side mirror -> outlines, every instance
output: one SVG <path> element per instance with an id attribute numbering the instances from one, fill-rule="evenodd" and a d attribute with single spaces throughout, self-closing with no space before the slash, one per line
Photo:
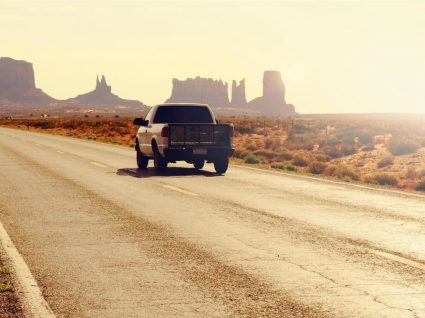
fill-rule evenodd
<path id="1" fill-rule="evenodd" d="M 219 124 L 219 122 L 216 118 L 216 124 Z"/>
<path id="2" fill-rule="evenodd" d="M 134 125 L 141 126 L 148 126 L 149 121 L 147 120 L 145 120 L 141 118 L 135 118 L 133 122 Z"/>

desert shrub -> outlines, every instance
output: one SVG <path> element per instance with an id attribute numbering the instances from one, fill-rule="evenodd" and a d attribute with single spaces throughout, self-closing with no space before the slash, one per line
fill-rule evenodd
<path id="1" fill-rule="evenodd" d="M 425 178 L 424 178 L 416 184 L 415 189 L 418 191 L 425 191 Z"/>
<path id="2" fill-rule="evenodd" d="M 393 139 L 388 143 L 387 147 L 390 152 L 394 155 L 402 155 L 414 153 L 416 152 L 418 148 L 418 144 L 412 141 L 407 140 Z"/>
<path id="3" fill-rule="evenodd" d="M 354 180 L 358 180 L 360 179 L 359 174 L 357 171 L 350 167 L 346 165 L 342 164 L 337 164 L 339 165 L 334 165 L 328 166 L 329 167 L 325 171 L 327 175 L 331 175 L 342 179 Z"/>
<path id="4" fill-rule="evenodd" d="M 291 130 L 288 134 L 287 139 L 287 141 L 291 141 L 296 140 L 297 135 L 292 131 Z"/>
<path id="5" fill-rule="evenodd" d="M 235 149 L 233 156 L 237 158 L 243 158 L 250 153 L 247 150 L 243 149 Z"/>
<path id="6" fill-rule="evenodd" d="M 406 180 L 407 179 L 411 179 L 412 180 L 417 178 L 418 176 L 418 172 L 415 168 L 411 167 L 409 167 L 405 175 Z"/>
<path id="7" fill-rule="evenodd" d="M 310 143 L 306 143 L 304 146 L 304 149 L 310 151 L 312 151 L 314 148 L 314 144 Z"/>
<path id="8" fill-rule="evenodd" d="M 366 182 L 374 184 L 384 185 L 395 186 L 398 184 L 399 180 L 396 176 L 386 173 L 379 173 L 372 176 L 367 177 L 365 180 Z"/>
<path id="9" fill-rule="evenodd" d="M 250 151 L 255 151 L 259 148 L 255 145 L 253 144 L 248 144 L 247 146 L 246 144 L 246 149 Z"/>
<path id="10" fill-rule="evenodd" d="M 304 143 L 300 141 L 293 141 L 295 140 L 290 141 L 286 140 L 285 145 L 286 148 L 290 150 L 299 150 L 304 148 Z"/>
<path id="11" fill-rule="evenodd" d="M 337 170 L 337 165 L 333 164 L 329 164 L 331 165 L 328 165 L 325 171 L 325 174 L 330 176 L 334 176 L 335 174 L 336 168 Z"/>
<path id="12" fill-rule="evenodd" d="M 270 160 L 271 159 L 273 159 L 276 155 L 277 154 L 272 151 L 264 150 L 258 150 L 254 152 L 254 155 L 264 157 Z"/>
<path id="13" fill-rule="evenodd" d="M 289 162 L 281 162 L 277 163 L 272 163 L 271 166 L 272 168 L 277 169 L 292 171 L 296 171 L 297 170 L 296 166 Z"/>
<path id="14" fill-rule="evenodd" d="M 315 157 L 316 161 L 325 162 L 331 161 L 330 160 L 331 158 L 330 157 L 325 155 L 326 154 L 316 154 Z"/>
<path id="15" fill-rule="evenodd" d="M 53 122 L 49 121 L 37 121 L 32 123 L 31 122 L 31 126 L 38 128 L 45 129 L 54 128 L 55 126 Z"/>
<path id="16" fill-rule="evenodd" d="M 340 141 L 346 144 L 355 144 L 356 142 L 356 136 L 352 136 L 348 137 L 345 137 Z"/>
<path id="17" fill-rule="evenodd" d="M 374 136 L 373 138 L 372 134 L 366 132 L 362 132 L 358 137 L 359 141 L 363 144 L 365 145 L 369 145 L 373 143 L 374 139 Z"/>
<path id="18" fill-rule="evenodd" d="M 308 164 L 307 160 L 301 155 L 298 154 L 293 157 L 292 162 L 294 165 L 302 167 L 306 167 Z"/>
<path id="19" fill-rule="evenodd" d="M 102 126 L 102 122 L 100 121 L 96 121 L 92 123 L 91 126 L 97 128 L 101 127 Z"/>
<path id="20" fill-rule="evenodd" d="M 324 172 L 326 168 L 326 164 L 322 163 L 324 162 L 317 161 L 313 161 L 309 166 L 309 171 L 313 174 L 320 174 L 324 173 Z"/>
<path id="21" fill-rule="evenodd" d="M 260 161 L 257 156 L 251 153 L 247 155 L 246 155 L 244 159 L 244 162 L 248 164 L 256 164 L 260 162 Z"/>
<path id="22" fill-rule="evenodd" d="M 62 123 L 61 124 L 60 126 L 65 129 L 69 129 L 73 130 L 77 128 L 78 125 L 76 121 L 74 120 L 69 120 L 71 121 L 66 121 Z"/>
<path id="23" fill-rule="evenodd" d="M 352 155 L 356 153 L 356 148 L 354 146 L 350 145 L 346 145 L 342 146 L 341 150 L 344 156 L 347 156 Z"/>
<path id="24" fill-rule="evenodd" d="M 326 143 L 327 145 L 334 146 L 338 145 L 340 142 L 340 141 L 337 137 L 333 136 L 327 140 Z"/>
<path id="25" fill-rule="evenodd" d="M 271 147 L 273 143 L 273 139 L 269 138 L 265 139 L 264 143 L 264 147 L 267 148 L 271 148 Z"/>
<path id="26" fill-rule="evenodd" d="M 279 138 L 266 138 L 264 141 L 264 148 L 270 149 L 274 151 L 276 151 L 281 148 L 282 144 L 282 143 Z"/>
<path id="27" fill-rule="evenodd" d="M 345 130 L 340 132 L 335 136 L 343 142 L 347 144 L 354 144 L 356 139 L 356 137 L 361 133 L 357 130 L 347 129 Z"/>
<path id="28" fill-rule="evenodd" d="M 421 144 L 421 147 L 425 147 L 425 139 L 423 139 L 420 144 Z"/>
<path id="29" fill-rule="evenodd" d="M 374 150 L 375 149 L 374 145 L 368 145 L 370 146 L 365 146 L 362 150 L 365 152 L 369 152 Z"/>
<path id="30" fill-rule="evenodd" d="M 375 136 L 374 141 L 376 144 L 383 144 L 385 141 L 385 136 Z"/>
<path id="31" fill-rule="evenodd" d="M 282 145 L 282 143 L 280 139 L 276 138 L 272 140 L 271 148 L 273 151 L 277 151 L 277 150 L 281 149 Z"/>
<path id="32" fill-rule="evenodd" d="M 322 150 L 325 154 L 334 159 L 342 157 L 343 155 L 342 151 L 338 148 L 337 147 L 333 147 L 327 146 L 328 147 L 324 147 Z"/>
<path id="33" fill-rule="evenodd" d="M 294 124 L 292 130 L 293 131 L 297 133 L 305 133 L 303 132 L 307 131 L 307 127 L 301 124 Z"/>
<path id="34" fill-rule="evenodd" d="M 255 130 L 251 127 L 241 126 L 236 126 L 235 129 L 235 131 L 242 134 L 247 134 L 255 132 L 253 131 Z"/>
<path id="35" fill-rule="evenodd" d="M 393 157 L 389 156 L 383 158 L 377 163 L 377 167 L 380 168 L 382 168 L 390 166 L 394 163 L 394 161 Z"/>
<path id="36" fill-rule="evenodd" d="M 290 152 L 281 152 L 277 154 L 277 158 L 281 159 L 282 160 L 290 160 L 294 157 L 293 156 Z"/>

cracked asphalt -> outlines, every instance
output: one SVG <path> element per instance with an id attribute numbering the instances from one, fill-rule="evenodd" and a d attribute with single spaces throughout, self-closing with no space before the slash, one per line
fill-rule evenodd
<path id="1" fill-rule="evenodd" d="M 413 194 L 243 168 L 232 166 L 224 177 L 216 175 L 208 164 L 203 171 L 196 171 L 186 164 L 171 165 L 167 175 L 157 176 L 150 167 L 146 172 L 135 169 L 135 154 L 132 149 L 69 138 L 0 128 L 0 219 L 37 280 L 47 301 L 57 317 L 425 317 L 425 196 Z"/>

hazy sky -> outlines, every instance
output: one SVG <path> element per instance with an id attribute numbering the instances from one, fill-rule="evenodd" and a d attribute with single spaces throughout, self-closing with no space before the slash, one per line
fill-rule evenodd
<path id="1" fill-rule="evenodd" d="M 94 89 L 96 74 L 105 74 L 114 92 L 124 98 L 139 99 L 150 105 L 162 102 L 170 96 L 172 77 L 182 79 L 199 75 L 228 81 L 246 78 L 247 99 L 251 99 L 262 94 L 262 72 L 268 68 L 281 71 L 287 92 L 287 101 L 295 104 L 297 111 L 303 113 L 364 112 L 402 112 L 425 113 L 425 1 L 296 1 L 290 2 L 270 1 L 5 1 L 0 0 L 0 56 L 7 56 L 32 62 L 36 73 L 36 85 L 55 98 L 68 98 Z"/>

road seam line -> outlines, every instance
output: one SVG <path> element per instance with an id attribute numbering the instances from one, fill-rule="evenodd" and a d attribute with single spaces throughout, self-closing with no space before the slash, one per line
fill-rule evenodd
<path id="1" fill-rule="evenodd" d="M 401 191 L 390 189 L 384 189 L 372 187 L 365 185 L 359 184 L 327 179 L 310 176 L 306 175 L 289 173 L 272 170 L 258 168 L 250 167 L 245 166 L 236 164 L 231 164 L 231 166 L 249 170 L 251 170 L 268 173 L 287 176 L 303 179 L 315 180 L 316 181 L 334 184 L 341 185 L 363 189 L 382 192 L 387 193 L 393 193 L 401 195 L 410 196 L 424 199 L 425 197 L 424 195 L 413 193 Z"/>
<path id="2" fill-rule="evenodd" d="M 92 160 L 91 164 L 101 167 L 106 168 L 107 166 L 108 165 L 104 165 L 104 164 L 93 161 Z"/>
<path id="3" fill-rule="evenodd" d="M 199 196 L 199 194 L 182 189 L 181 188 L 170 185 L 163 185 L 163 187 L 174 191 L 182 193 L 187 195 L 194 196 Z"/>
<path id="4" fill-rule="evenodd" d="M 401 263 L 405 265 L 419 269 L 425 271 L 425 264 L 420 263 L 403 257 L 393 254 L 377 250 L 372 250 L 372 253 L 378 256 L 380 256 L 393 261 Z"/>
<path id="5" fill-rule="evenodd" d="M 32 317 L 37 318 L 55 318 L 55 315 L 46 301 L 37 283 L 24 260 L 15 246 L 1 222 L 0 223 L 0 238 L 2 246 L 10 262 L 22 291 L 24 298 Z"/>

